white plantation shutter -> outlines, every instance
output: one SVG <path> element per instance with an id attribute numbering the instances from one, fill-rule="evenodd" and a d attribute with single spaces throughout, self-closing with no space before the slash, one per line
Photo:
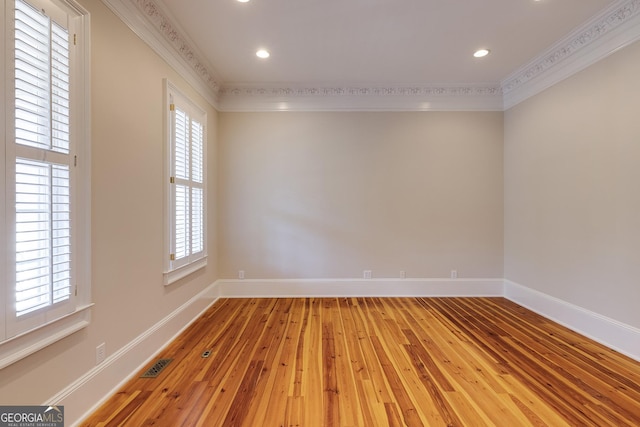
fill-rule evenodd
<path id="1" fill-rule="evenodd" d="M 206 114 L 197 107 L 167 81 L 168 117 L 169 128 L 168 133 L 168 167 L 169 181 L 168 232 L 167 243 L 168 259 L 166 268 L 165 283 L 170 283 L 205 265 L 206 261 L 205 198 L 206 165 L 205 160 L 205 133 Z"/>
<path id="2" fill-rule="evenodd" d="M 188 186 L 182 185 L 175 183 L 175 215 L 174 219 L 175 227 L 175 238 L 173 256 L 172 258 L 179 263 L 182 260 L 186 259 L 190 253 L 189 249 L 190 235 L 190 209 L 189 190 Z"/>
<path id="3" fill-rule="evenodd" d="M 71 269 L 70 182 L 69 164 L 70 138 L 69 127 L 70 123 L 69 106 L 70 102 L 69 31 L 38 10 L 21 0 L 15 2 L 15 140 L 16 144 L 15 177 L 16 208 L 15 212 L 16 234 L 15 295 L 16 317 L 68 300 L 71 293 Z M 54 161 L 37 161 L 51 156 Z"/>
<path id="4" fill-rule="evenodd" d="M 15 46 L 16 138 L 17 143 L 38 148 L 49 149 L 63 153 L 69 153 L 69 82 L 70 78 L 69 59 L 69 31 L 21 0 L 16 3 L 15 18 Z"/>
<path id="5" fill-rule="evenodd" d="M 71 244 L 70 227 L 69 172 L 68 166 L 50 164 L 22 159 L 17 159 L 16 164 L 16 281 L 15 287 L 16 315 L 20 316 L 41 308 L 66 300 L 70 297 L 71 281 Z"/>
<path id="6" fill-rule="evenodd" d="M 191 206 L 192 206 L 191 231 L 191 250 L 194 254 L 203 252 L 204 246 L 204 193 L 202 188 L 192 187 Z"/>
<path id="7" fill-rule="evenodd" d="M 192 208 L 191 213 L 191 251 L 198 254 L 204 250 L 204 192 L 203 187 L 204 157 L 204 129 L 202 123 L 192 120 L 191 125 L 191 152 L 192 156 L 191 169 L 191 179 L 192 183 L 191 190 L 191 204 Z"/>
<path id="8" fill-rule="evenodd" d="M 76 311 L 76 268 L 74 259 L 76 255 L 74 209 L 76 175 L 75 166 L 77 156 L 72 135 L 72 58 L 73 34 L 70 30 L 72 19 L 62 4 L 54 5 L 51 1 L 33 0 L 15 0 L 11 19 L 12 37 L 7 45 L 10 58 L 7 81 L 11 83 L 8 92 L 12 105 L 7 109 L 5 151 L 6 178 L 5 195 L 6 212 L 4 234 L 7 241 L 5 326 L 0 338 L 12 338 L 53 323 Z"/>
<path id="9" fill-rule="evenodd" d="M 3 102 L 0 106 L 0 128 L 3 135 L 0 144 L 0 231 L 0 369 L 87 326 L 90 320 L 91 294 L 90 279 L 91 275 L 90 148 L 89 86 L 86 79 L 90 71 L 89 45 L 90 23 L 88 12 L 74 0 L 0 0 L 2 28 L 0 32 L 0 92 Z"/>
<path id="10" fill-rule="evenodd" d="M 174 120 L 175 126 L 174 147 L 175 203 L 175 235 L 174 260 L 179 262 L 189 256 L 190 252 L 190 193 L 188 184 L 190 173 L 190 145 L 189 128 L 188 124 L 189 120 L 187 113 L 178 108 L 174 108 Z"/>

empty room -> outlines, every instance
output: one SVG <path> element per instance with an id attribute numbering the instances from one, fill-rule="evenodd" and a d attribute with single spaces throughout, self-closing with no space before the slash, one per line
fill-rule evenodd
<path id="1" fill-rule="evenodd" d="M 636 426 L 640 424 L 640 0 L 491 0 L 471 2 L 363 0 L 340 2 L 312 0 L 2 0 L 2 130 L 0 189 L 0 426 L 29 420 L 28 411 L 39 411 L 67 426 Z"/>

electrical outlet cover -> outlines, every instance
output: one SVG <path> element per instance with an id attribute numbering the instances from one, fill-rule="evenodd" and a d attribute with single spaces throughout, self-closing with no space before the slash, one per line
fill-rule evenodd
<path id="1" fill-rule="evenodd" d="M 106 346 L 104 342 L 96 347 L 96 364 L 100 364 L 101 363 L 105 360 L 106 356 Z"/>

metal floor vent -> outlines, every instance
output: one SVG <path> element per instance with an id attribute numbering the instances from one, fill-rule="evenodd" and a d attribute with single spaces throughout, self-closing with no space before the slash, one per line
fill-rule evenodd
<path id="1" fill-rule="evenodd" d="M 148 369 L 145 373 L 141 375 L 141 378 L 156 378 L 161 372 L 173 359 L 159 359 L 155 364 Z"/>

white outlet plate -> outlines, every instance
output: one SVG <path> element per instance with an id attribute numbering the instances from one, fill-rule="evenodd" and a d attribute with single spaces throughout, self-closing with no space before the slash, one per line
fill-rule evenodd
<path id="1" fill-rule="evenodd" d="M 101 363 L 105 360 L 106 356 L 106 343 L 102 343 L 96 347 L 96 364 L 100 364 Z"/>
<path id="2" fill-rule="evenodd" d="M 238 273 L 238 278 L 240 279 L 244 279 L 245 277 L 245 271 L 243 270 L 239 270 Z"/>
<path id="3" fill-rule="evenodd" d="M 371 279 L 372 277 L 372 271 L 370 270 L 365 270 L 364 269 L 363 274 L 364 279 Z"/>
<path id="4" fill-rule="evenodd" d="M 407 271 L 401 270 L 399 275 L 400 277 L 400 279 L 405 279 L 406 277 L 406 272 Z"/>
<path id="5" fill-rule="evenodd" d="M 451 270 L 451 279 L 457 279 L 458 275 L 457 270 Z"/>

